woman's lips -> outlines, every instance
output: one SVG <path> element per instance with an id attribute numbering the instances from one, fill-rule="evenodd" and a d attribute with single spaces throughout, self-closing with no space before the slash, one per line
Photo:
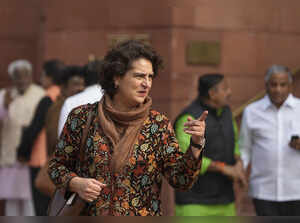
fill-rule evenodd
<path id="1" fill-rule="evenodd" d="M 145 96 L 147 95 L 147 91 L 138 91 L 138 94 L 144 97 Z"/>

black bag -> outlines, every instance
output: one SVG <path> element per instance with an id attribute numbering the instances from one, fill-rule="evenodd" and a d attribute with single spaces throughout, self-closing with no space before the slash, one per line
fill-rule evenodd
<path id="1" fill-rule="evenodd" d="M 49 205 L 48 210 L 48 216 L 79 216 L 82 210 L 86 204 L 76 193 L 70 193 L 66 191 L 63 189 L 57 189 L 54 194 Z"/>
<path id="2" fill-rule="evenodd" d="M 49 204 L 48 209 L 48 216 L 79 216 L 81 212 L 86 204 L 86 202 L 81 199 L 78 195 L 77 193 L 73 192 L 66 191 L 65 189 L 56 189 L 54 194 Z M 87 124 L 83 131 L 81 142 L 80 153 L 80 160 L 83 160 L 84 154 L 84 148 L 88 132 L 88 130 L 91 124 L 93 113 L 94 112 L 90 111 L 88 117 Z"/>

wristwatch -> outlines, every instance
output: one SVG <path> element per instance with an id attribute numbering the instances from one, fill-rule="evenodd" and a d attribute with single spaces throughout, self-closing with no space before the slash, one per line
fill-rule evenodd
<path id="1" fill-rule="evenodd" d="M 192 137 L 190 140 L 190 146 L 191 146 L 200 150 L 204 148 L 205 144 L 205 138 L 203 138 L 200 144 L 197 144 L 192 141 Z"/>

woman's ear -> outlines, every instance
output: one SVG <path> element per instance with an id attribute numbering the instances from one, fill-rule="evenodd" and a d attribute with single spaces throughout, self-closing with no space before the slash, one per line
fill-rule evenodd
<path id="1" fill-rule="evenodd" d="M 118 88 L 119 86 L 120 81 L 120 77 L 119 76 L 115 76 L 114 79 L 114 84 L 115 88 Z"/>

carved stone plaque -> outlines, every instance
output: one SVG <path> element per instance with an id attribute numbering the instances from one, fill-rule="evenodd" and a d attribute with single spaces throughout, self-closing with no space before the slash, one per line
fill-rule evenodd
<path id="1" fill-rule="evenodd" d="M 187 44 L 186 53 L 186 60 L 187 64 L 192 65 L 215 65 L 215 66 L 220 64 L 220 59 L 221 55 L 220 48 L 220 42 L 216 41 L 191 41 Z"/>

